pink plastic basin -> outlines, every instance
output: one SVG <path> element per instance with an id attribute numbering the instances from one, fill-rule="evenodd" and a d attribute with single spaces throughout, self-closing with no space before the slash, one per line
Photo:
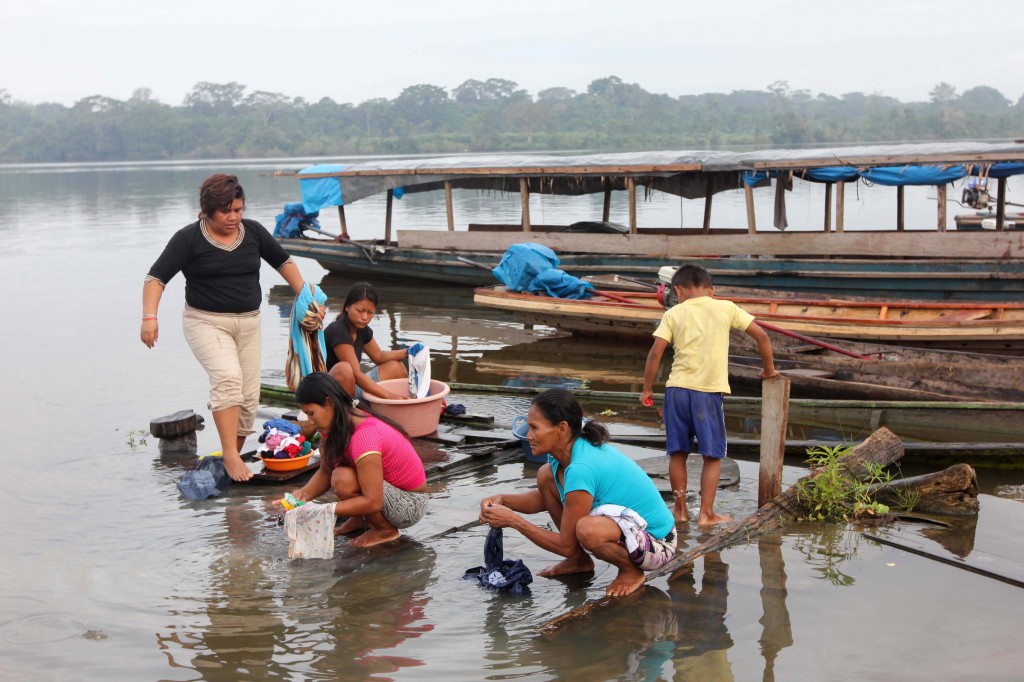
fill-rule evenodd
<path id="1" fill-rule="evenodd" d="M 421 437 L 435 432 L 439 423 L 442 409 L 441 402 L 450 391 L 450 387 L 442 381 L 430 380 L 430 395 L 424 398 L 415 398 L 407 400 L 385 399 L 364 393 L 363 397 L 375 412 L 392 420 L 402 426 L 410 437 Z M 408 394 L 408 379 L 391 379 L 378 382 L 380 386 L 396 394 Z"/>

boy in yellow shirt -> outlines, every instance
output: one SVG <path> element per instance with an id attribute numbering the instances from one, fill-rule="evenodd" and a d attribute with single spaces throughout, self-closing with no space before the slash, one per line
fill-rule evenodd
<path id="1" fill-rule="evenodd" d="M 664 409 L 667 437 L 667 451 L 670 456 L 669 475 L 674 498 L 674 514 L 677 521 L 688 520 L 685 499 L 687 480 L 686 462 L 695 437 L 703 460 L 700 489 L 701 501 L 697 525 L 708 526 L 731 521 L 731 516 L 715 514 L 713 507 L 720 475 L 721 460 L 726 454 L 726 435 L 722 395 L 729 393 L 728 370 L 729 335 L 732 328 L 744 331 L 754 339 L 763 363 L 760 379 L 777 377 L 770 340 L 751 315 L 731 301 L 713 298 L 714 290 L 710 274 L 704 267 L 685 264 L 675 272 L 671 284 L 680 302 L 666 312 L 654 334 L 655 339 L 647 357 L 640 403 L 646 406 L 651 404 L 653 386 L 665 349 L 671 344 L 674 354 L 670 375 L 666 385 Z"/>

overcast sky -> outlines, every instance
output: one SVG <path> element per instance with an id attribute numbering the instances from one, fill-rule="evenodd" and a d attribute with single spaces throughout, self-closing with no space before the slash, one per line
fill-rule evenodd
<path id="1" fill-rule="evenodd" d="M 136 88 L 150 88 L 161 102 L 178 105 L 197 82 L 239 82 L 252 90 L 265 90 L 314 101 L 326 96 L 340 102 L 358 103 L 373 98 L 395 98 L 405 86 L 426 83 L 451 89 L 468 79 L 505 78 L 533 93 L 557 85 L 583 92 L 593 79 L 614 75 L 654 93 L 676 95 L 764 88 L 775 81 L 787 81 L 792 89 L 835 95 L 857 91 L 922 102 L 941 80 L 957 87 L 957 93 L 978 85 L 993 86 L 1015 103 L 1024 93 L 1024 0 L 990 0 L 982 3 L 942 0 L 865 0 L 841 3 L 829 0 L 593 1 L 572 0 L 347 2 L 343 0 L 268 1 L 240 0 L 0 0 L 0 87 L 17 101 L 72 103 L 91 94 L 127 99 Z"/>

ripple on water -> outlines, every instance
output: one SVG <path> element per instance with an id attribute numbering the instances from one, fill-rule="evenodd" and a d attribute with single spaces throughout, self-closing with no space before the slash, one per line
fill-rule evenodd
<path id="1" fill-rule="evenodd" d="M 83 635 L 90 630 L 82 622 L 69 615 L 58 613 L 39 613 L 20 617 L 6 622 L 0 625 L 0 641 L 20 645 L 40 644 L 59 641 Z"/>

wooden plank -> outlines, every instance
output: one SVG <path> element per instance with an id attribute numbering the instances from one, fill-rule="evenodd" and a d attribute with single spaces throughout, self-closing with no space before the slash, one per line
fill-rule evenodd
<path id="1" fill-rule="evenodd" d="M 761 440 L 758 494 L 758 506 L 761 506 L 781 493 L 781 483 L 788 422 L 789 398 L 791 383 L 787 378 L 774 378 L 762 382 Z"/>
<path id="2" fill-rule="evenodd" d="M 897 186 L 897 206 L 896 227 L 897 231 L 903 231 L 905 228 L 905 186 Z"/>
<path id="3" fill-rule="evenodd" d="M 717 234 L 682 235 L 533 233 L 530 240 L 547 245 L 557 252 L 635 255 L 646 255 L 669 259 L 681 259 L 694 254 L 739 255 L 818 256 L 822 255 L 888 257 L 901 256 L 923 258 L 943 257 L 1017 259 L 1024 258 L 1024 232 L 956 231 L 871 232 L 859 231 L 826 234 L 814 232 L 760 233 L 753 240 L 748 233 L 723 235 Z M 425 230 L 398 230 L 399 244 L 413 249 L 470 250 L 501 253 L 513 244 L 523 241 L 522 233 L 502 233 L 444 232 Z"/>
<path id="4" fill-rule="evenodd" d="M 522 211 L 521 216 L 523 232 L 529 233 L 531 231 L 530 222 L 529 199 L 529 186 L 527 178 L 520 178 L 520 191 Z"/>
<path id="5" fill-rule="evenodd" d="M 1006 201 L 1007 179 L 1004 177 L 998 178 L 997 191 L 996 230 L 1000 232 L 1005 231 L 1005 209 Z"/>
<path id="6" fill-rule="evenodd" d="M 305 179 L 312 179 L 336 177 L 361 177 L 439 175 L 455 177 L 487 175 L 498 176 L 547 175 L 565 175 L 569 176 L 588 175 L 614 175 L 687 172 L 699 172 L 704 168 L 702 163 L 683 164 L 594 165 L 590 166 L 511 166 L 464 168 L 443 167 L 439 168 L 373 169 L 345 170 L 323 173 L 303 173 L 301 177 Z M 980 155 L 974 155 L 972 159 L 978 159 Z"/>
<path id="7" fill-rule="evenodd" d="M 879 531 L 861 533 L 865 538 L 968 571 L 1020 587 L 1024 587 L 1024 564 L 974 549 L 965 557 L 959 557 L 950 553 L 939 545 L 931 543 L 926 543 L 903 534 L 898 535 Z"/>
<path id="8" fill-rule="evenodd" d="M 753 190 L 754 189 L 744 183 L 744 189 L 746 209 L 748 231 L 751 235 L 756 233 L 756 220 L 754 203 Z"/>
<path id="9" fill-rule="evenodd" d="M 385 225 L 384 242 L 386 246 L 391 244 L 393 201 L 393 189 L 388 189 L 386 197 L 386 204 Z"/>
<path id="10" fill-rule="evenodd" d="M 341 232 L 341 236 L 348 238 L 348 233 L 344 207 L 343 205 L 339 205 L 338 207 L 339 220 Z"/>
<path id="11" fill-rule="evenodd" d="M 947 231 L 947 186 L 944 184 L 937 187 L 937 229 L 941 232 Z"/>
<path id="12" fill-rule="evenodd" d="M 629 198 L 629 229 L 631 234 L 637 234 L 636 194 L 636 183 L 635 178 L 631 177 L 627 179 L 627 186 Z"/>
<path id="13" fill-rule="evenodd" d="M 452 186 L 450 181 L 445 181 L 444 185 L 446 210 L 448 230 L 450 231 L 454 231 L 453 198 L 452 193 Z"/>
<path id="14" fill-rule="evenodd" d="M 844 233 L 845 201 L 845 187 L 846 183 L 841 181 L 842 182 L 837 183 L 836 192 L 836 233 Z"/>
<path id="15" fill-rule="evenodd" d="M 832 198 L 832 193 L 833 183 L 828 182 L 825 187 L 824 214 L 824 232 L 827 233 L 831 232 L 831 226 L 832 222 L 831 218 Z"/>
<path id="16" fill-rule="evenodd" d="M 711 213 L 713 196 L 712 189 L 712 174 L 706 174 L 706 192 L 703 219 L 703 232 L 707 235 L 710 231 Z"/>

